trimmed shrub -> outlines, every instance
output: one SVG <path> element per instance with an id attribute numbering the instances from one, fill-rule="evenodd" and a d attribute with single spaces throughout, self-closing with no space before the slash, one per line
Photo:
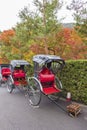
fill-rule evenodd
<path id="1" fill-rule="evenodd" d="M 64 93 L 69 92 L 71 92 L 72 98 L 73 100 L 82 102 L 86 104 L 87 104 L 87 60 L 69 60 L 71 61 L 66 61 L 66 65 L 61 73 L 60 77 L 63 85 L 63 89 L 64 91 L 63 90 Z"/>

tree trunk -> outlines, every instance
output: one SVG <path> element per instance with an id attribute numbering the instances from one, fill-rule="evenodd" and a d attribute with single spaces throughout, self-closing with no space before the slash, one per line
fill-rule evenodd
<path id="1" fill-rule="evenodd" d="M 44 43 L 45 49 L 45 53 L 48 54 L 48 49 L 46 37 L 46 31 L 47 33 L 46 28 L 46 21 L 45 10 L 45 6 L 46 0 L 43 0 L 43 18 L 44 30 L 45 30 L 44 35 Z"/>

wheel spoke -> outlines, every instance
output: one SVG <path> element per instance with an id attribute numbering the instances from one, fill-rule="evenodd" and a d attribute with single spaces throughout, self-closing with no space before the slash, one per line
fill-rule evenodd
<path id="1" fill-rule="evenodd" d="M 10 94 L 13 90 L 13 84 L 11 78 L 9 76 L 7 83 L 7 89 Z"/>
<path id="2" fill-rule="evenodd" d="M 33 77 L 30 79 L 29 80 L 29 85 L 27 90 L 29 101 L 31 105 L 36 106 L 40 103 L 41 97 L 40 85 L 39 84 L 37 80 Z"/>

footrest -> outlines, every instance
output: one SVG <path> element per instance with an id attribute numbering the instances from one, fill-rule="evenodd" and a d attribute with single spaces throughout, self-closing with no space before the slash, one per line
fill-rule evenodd
<path id="1" fill-rule="evenodd" d="M 53 88 L 55 87 L 46 87 L 44 88 L 43 89 L 43 93 L 47 95 L 55 93 L 58 93 L 62 91 L 59 89 Z"/>
<path id="2" fill-rule="evenodd" d="M 79 104 L 71 103 L 73 104 L 71 104 L 67 106 L 67 110 L 69 114 L 76 117 L 80 112 L 81 110 L 81 108 Z"/>
<path id="3" fill-rule="evenodd" d="M 26 80 L 22 81 L 24 80 L 20 81 L 14 81 L 14 83 L 16 86 L 23 85 L 27 85 L 27 81 Z"/>

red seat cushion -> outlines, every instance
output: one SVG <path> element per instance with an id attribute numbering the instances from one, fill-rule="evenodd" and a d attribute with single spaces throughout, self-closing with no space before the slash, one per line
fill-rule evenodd
<path id="1" fill-rule="evenodd" d="M 7 76 L 11 74 L 11 70 L 8 68 L 2 68 L 2 72 L 1 72 L 3 76 Z"/>
<path id="2" fill-rule="evenodd" d="M 58 93 L 62 91 L 59 89 L 54 88 L 56 87 L 46 87 L 44 88 L 43 89 L 43 93 L 47 95 L 55 93 Z"/>

